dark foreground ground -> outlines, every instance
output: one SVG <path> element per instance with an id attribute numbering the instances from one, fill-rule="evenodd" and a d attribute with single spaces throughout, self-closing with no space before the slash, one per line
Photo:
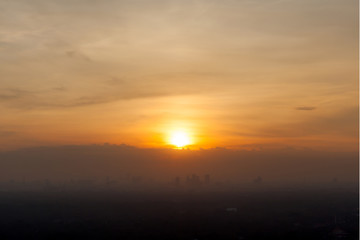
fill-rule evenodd
<path id="1" fill-rule="evenodd" d="M 61 192 L 40 192 L 26 193 L 4 192 L 0 193 L 0 239 L 152 239 L 165 239 L 169 240 L 184 239 L 192 240 L 215 239 L 223 240 L 260 239 L 358 239 L 358 193 L 354 191 L 314 191 L 297 191 L 275 191 L 223 193 L 176 192 L 170 193 Z"/>

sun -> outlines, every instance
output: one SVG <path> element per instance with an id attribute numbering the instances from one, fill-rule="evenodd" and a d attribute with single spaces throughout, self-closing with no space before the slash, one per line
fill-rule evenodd
<path id="1" fill-rule="evenodd" d="M 176 131 L 172 133 L 170 137 L 170 143 L 175 146 L 179 148 L 183 147 L 190 144 L 191 143 L 190 138 L 186 132 L 182 131 Z"/>

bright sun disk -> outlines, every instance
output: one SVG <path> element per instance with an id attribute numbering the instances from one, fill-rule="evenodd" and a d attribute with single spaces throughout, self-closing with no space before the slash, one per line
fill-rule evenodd
<path id="1" fill-rule="evenodd" d="M 188 135 L 184 132 L 178 131 L 179 132 L 175 132 L 171 135 L 170 142 L 173 146 L 174 145 L 179 148 L 190 144 L 190 139 Z"/>

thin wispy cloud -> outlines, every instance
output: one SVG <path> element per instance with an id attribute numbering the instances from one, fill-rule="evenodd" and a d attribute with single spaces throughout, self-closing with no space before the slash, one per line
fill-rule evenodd
<path id="1" fill-rule="evenodd" d="M 317 108 L 316 107 L 308 106 L 300 106 L 302 107 L 298 107 L 294 108 L 297 110 L 308 111 L 316 110 Z"/>

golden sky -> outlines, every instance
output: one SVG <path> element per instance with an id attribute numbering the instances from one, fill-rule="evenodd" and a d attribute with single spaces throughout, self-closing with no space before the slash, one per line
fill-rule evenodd
<path id="1" fill-rule="evenodd" d="M 195 148 L 223 147 L 253 149 L 282 146 L 347 151 L 358 149 L 358 2 L 354 0 L 148 0 L 71 1 L 67 0 L 2 0 L 0 4 L 0 137 L 0 150 L 43 145 L 110 143 L 119 144 L 123 143 L 140 147 L 167 147 L 169 132 L 180 129 L 189 133 Z"/>

